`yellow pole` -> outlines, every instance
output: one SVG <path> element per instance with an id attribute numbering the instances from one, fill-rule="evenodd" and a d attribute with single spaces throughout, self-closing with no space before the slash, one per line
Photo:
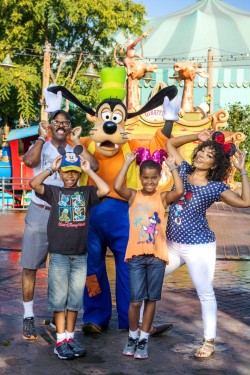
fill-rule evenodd
<path id="1" fill-rule="evenodd" d="M 207 91 L 207 96 L 208 100 L 207 101 L 209 105 L 209 113 L 213 113 L 213 81 L 214 63 L 214 54 L 212 49 L 210 48 L 208 51 L 208 72 L 209 78 L 208 76 Z"/>
<path id="2" fill-rule="evenodd" d="M 51 46 L 47 41 L 46 43 L 43 51 L 44 53 L 43 72 L 42 86 L 41 105 L 41 120 L 43 120 L 47 121 L 48 117 L 48 113 L 46 112 L 45 111 L 44 90 L 45 87 L 46 89 L 49 85 L 50 65 L 50 50 Z"/>

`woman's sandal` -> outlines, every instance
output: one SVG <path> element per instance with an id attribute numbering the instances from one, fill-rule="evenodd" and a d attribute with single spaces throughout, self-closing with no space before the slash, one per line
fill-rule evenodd
<path id="1" fill-rule="evenodd" d="M 200 358 L 207 358 L 213 355 L 215 351 L 215 349 L 214 340 L 205 340 L 204 338 L 202 346 L 198 349 L 194 355 L 194 357 L 199 359 Z"/>

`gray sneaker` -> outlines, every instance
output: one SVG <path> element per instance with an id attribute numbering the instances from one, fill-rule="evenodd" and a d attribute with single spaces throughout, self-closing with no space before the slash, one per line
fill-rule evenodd
<path id="1" fill-rule="evenodd" d="M 148 341 L 147 339 L 143 339 L 138 341 L 134 355 L 134 358 L 141 359 L 147 359 L 148 357 Z"/>
<path id="2" fill-rule="evenodd" d="M 50 322 L 49 324 L 51 328 L 52 327 L 55 331 L 56 329 L 55 318 L 53 317 Z"/>
<path id="3" fill-rule="evenodd" d="M 127 356 L 134 356 L 135 351 L 138 340 L 138 338 L 136 339 L 131 338 L 133 337 L 128 336 L 127 342 L 125 347 L 123 351 L 123 354 Z"/>
<path id="4" fill-rule="evenodd" d="M 28 317 L 24 319 L 23 320 L 23 338 L 27 340 L 34 340 L 37 338 L 37 334 L 35 326 L 35 322 L 34 317 Z"/>
<path id="5" fill-rule="evenodd" d="M 79 346 L 75 340 L 74 339 L 70 339 L 67 341 L 68 345 L 68 346 L 74 354 L 76 358 L 77 357 L 82 357 L 86 355 L 86 351 L 85 348 Z"/>

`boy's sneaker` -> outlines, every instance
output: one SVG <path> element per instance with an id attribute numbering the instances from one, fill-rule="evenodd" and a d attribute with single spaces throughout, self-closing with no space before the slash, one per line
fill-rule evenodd
<path id="1" fill-rule="evenodd" d="M 73 352 L 69 347 L 66 339 L 61 342 L 56 344 L 55 348 L 54 349 L 54 353 L 61 359 L 71 359 L 75 358 L 75 354 Z"/>
<path id="2" fill-rule="evenodd" d="M 147 359 L 148 357 L 148 341 L 147 339 L 143 339 L 138 341 L 134 355 L 134 358 L 143 359 Z"/>
<path id="3" fill-rule="evenodd" d="M 34 317 L 28 317 L 24 319 L 23 320 L 23 338 L 27 340 L 33 340 L 37 339 L 37 334 L 35 326 L 35 321 Z"/>
<path id="4" fill-rule="evenodd" d="M 134 355 L 138 340 L 138 338 L 134 339 L 132 337 L 128 336 L 127 342 L 125 347 L 123 351 L 123 354 L 127 356 L 134 356 Z"/>
<path id="5" fill-rule="evenodd" d="M 67 340 L 68 346 L 72 352 L 73 352 L 75 357 L 82 357 L 86 355 L 86 351 L 85 348 L 82 347 L 82 348 L 77 344 L 75 340 L 71 339 Z"/>

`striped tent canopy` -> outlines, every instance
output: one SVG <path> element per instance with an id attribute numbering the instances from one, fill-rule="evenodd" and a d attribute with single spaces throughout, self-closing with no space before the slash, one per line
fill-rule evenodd
<path id="1" fill-rule="evenodd" d="M 249 65 L 250 57 L 250 13 L 231 6 L 222 0 L 197 0 L 194 4 L 177 12 L 148 20 L 145 30 L 151 29 L 150 35 L 144 42 L 142 47 L 145 59 L 156 62 L 159 67 L 173 66 L 174 61 L 189 60 L 195 59 L 206 63 L 208 49 L 212 48 L 214 52 L 214 59 L 218 66 L 229 66 L 242 64 Z"/>

